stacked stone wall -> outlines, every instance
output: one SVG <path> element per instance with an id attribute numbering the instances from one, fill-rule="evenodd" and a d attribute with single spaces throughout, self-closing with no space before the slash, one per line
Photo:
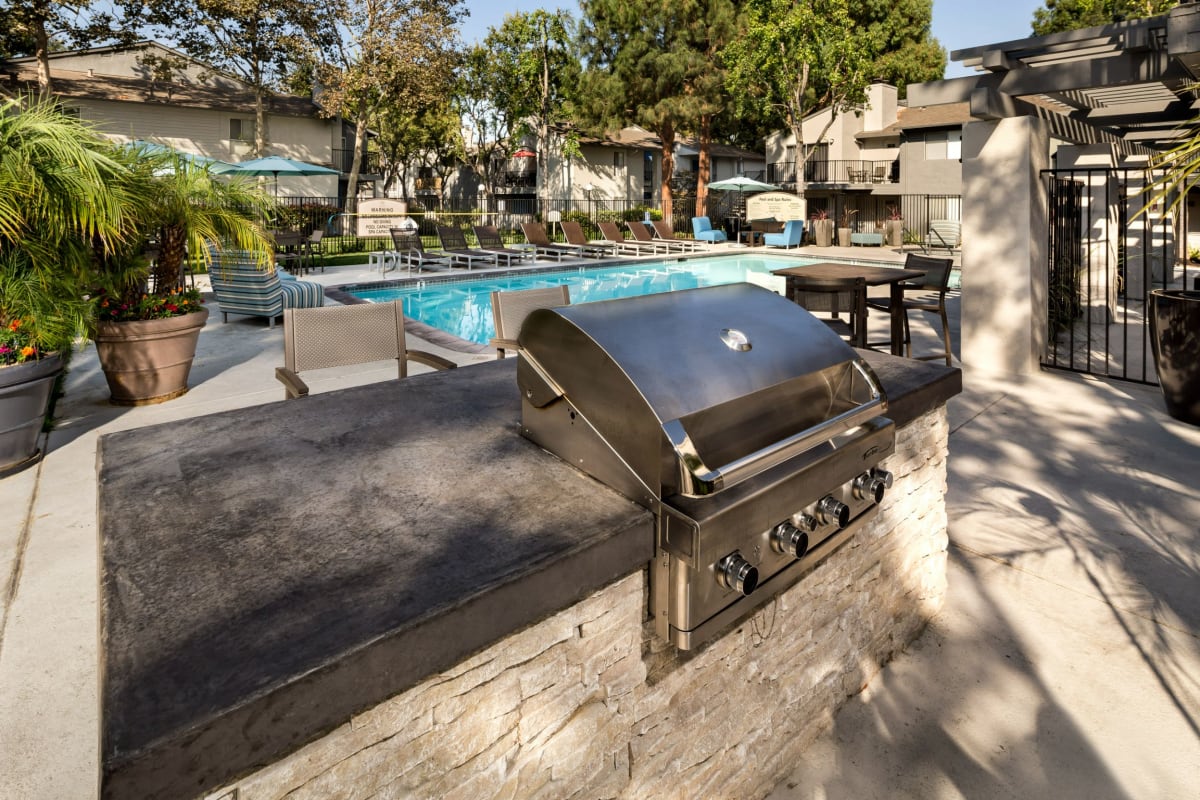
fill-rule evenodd
<path id="1" fill-rule="evenodd" d="M 883 464 L 897 479 L 874 518 L 835 553 L 737 627 L 693 653 L 679 652 L 655 637 L 648 615 L 647 571 L 627 575 L 571 607 L 497 643 L 458 665 L 363 713 L 291 755 L 211 795 L 212 800 L 364 798 L 440 798 L 460 800 L 491 798 L 752 798 L 764 796 L 793 770 L 801 753 L 827 727 L 846 700 L 863 690 L 883 665 L 920 634 L 946 593 L 946 465 L 948 430 L 944 406 L 922 416 L 898 432 L 896 453 Z"/>

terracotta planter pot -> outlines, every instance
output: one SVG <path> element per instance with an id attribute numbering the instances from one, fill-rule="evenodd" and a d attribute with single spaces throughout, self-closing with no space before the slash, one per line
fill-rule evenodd
<path id="1" fill-rule="evenodd" d="M 813 233 L 815 244 L 821 247 L 828 247 L 833 245 L 834 225 L 833 220 L 823 219 L 813 220 Z"/>
<path id="2" fill-rule="evenodd" d="M 208 309 L 170 318 L 125 322 L 100 322 L 94 338 L 100 362 L 110 389 L 112 403 L 120 405 L 142 405 L 162 402 L 183 395 L 188 389 L 187 382 L 199 335 L 208 317 Z"/>
<path id="3" fill-rule="evenodd" d="M 885 220 L 883 224 L 884 241 L 887 246 L 898 247 L 903 245 L 903 220 Z"/>
<path id="4" fill-rule="evenodd" d="M 41 454 L 37 447 L 37 440 L 43 426 L 55 380 L 62 371 L 62 362 L 58 353 L 38 360 L 0 368 L 0 477 L 24 469 L 40 460 Z"/>
<path id="5" fill-rule="evenodd" d="M 1154 359 L 1167 411 L 1170 416 L 1193 425 L 1200 426 L 1200 290 L 1153 290 L 1151 294 L 1150 318 Z"/>

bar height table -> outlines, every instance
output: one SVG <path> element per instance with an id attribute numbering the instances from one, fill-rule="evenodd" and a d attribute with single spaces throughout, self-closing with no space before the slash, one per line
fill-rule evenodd
<path id="1" fill-rule="evenodd" d="M 891 354 L 899 356 L 904 354 L 904 310 L 903 306 L 904 282 L 923 276 L 925 271 L 900 268 L 832 262 L 824 262 L 810 265 L 773 270 L 772 274 L 787 278 L 787 297 L 792 298 L 796 289 L 804 277 L 827 280 L 862 278 L 868 287 L 890 285 L 890 334 Z"/>

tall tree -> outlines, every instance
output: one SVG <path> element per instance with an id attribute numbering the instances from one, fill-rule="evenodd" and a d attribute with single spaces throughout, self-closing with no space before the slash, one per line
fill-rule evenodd
<path id="1" fill-rule="evenodd" d="M 819 143 L 838 115 L 865 103 L 869 72 L 876 51 L 870 35 L 853 24 L 847 0 L 812 0 L 803 4 L 786 0 L 749 0 L 744 11 L 745 31 L 725 49 L 731 92 L 744 104 L 766 104 L 779 112 L 796 142 L 794 162 L 797 194 L 804 195 L 804 165 L 810 154 L 803 126 L 806 117 L 818 109 L 831 109 L 829 121 L 812 140 Z"/>
<path id="2" fill-rule="evenodd" d="M 673 213 L 670 186 L 673 175 L 677 132 L 699 121 L 701 108 L 696 93 L 703 75 L 715 69 L 714 62 L 696 46 L 688 31 L 707 6 L 704 0 L 679 0 L 670 3 L 620 0 L 582 0 L 581 52 L 588 69 L 580 83 L 579 116 L 585 126 L 612 132 L 633 123 L 657 135 L 661 142 L 660 194 L 664 217 Z"/>
<path id="3" fill-rule="evenodd" d="M 361 156 L 365 151 L 368 131 L 385 108 L 400 109 L 413 113 L 447 95 L 459 57 L 456 42 L 460 0 L 345 0 L 338 26 L 341 33 L 321 71 L 325 91 L 321 100 L 327 112 L 352 118 L 356 122 L 352 164 L 349 176 L 349 208 L 354 208 Z"/>
<path id="4" fill-rule="evenodd" d="M 945 50 L 932 35 L 931 27 L 933 0 L 857 0 L 851 7 L 851 15 L 856 26 L 866 31 L 868 36 L 876 43 L 878 53 L 870 69 L 870 78 L 887 81 L 897 87 L 901 98 L 905 97 L 907 84 L 941 79 L 944 74 L 947 59 Z"/>
<path id="5" fill-rule="evenodd" d="M 478 43 L 467 51 L 454 95 L 456 106 L 462 121 L 462 133 L 467 159 L 489 198 L 495 195 L 500 176 L 498 169 L 519 125 L 519 118 L 509 104 L 496 100 L 505 93 L 497 89 L 490 49 Z"/>
<path id="6" fill-rule="evenodd" d="M 296 0 L 160 0 L 146 4 L 139 0 L 117 0 L 130 24 L 144 24 L 167 40 L 173 41 L 189 55 L 236 76 L 252 87 L 255 97 L 255 155 L 264 156 L 270 141 L 267 102 L 272 89 L 280 87 L 291 69 L 313 49 L 329 43 L 333 39 L 332 5 Z"/>
<path id="7" fill-rule="evenodd" d="M 1118 21 L 1153 16 L 1164 13 L 1179 4 L 1179 0 L 1046 0 L 1045 8 L 1035 10 L 1032 26 L 1034 35 L 1041 35 L 1109 24 Z"/>
<path id="8" fill-rule="evenodd" d="M 728 106 L 724 84 L 726 79 L 721 53 L 737 32 L 737 11 L 733 0 L 703 0 L 697 4 L 696 13 L 686 24 L 681 32 L 684 36 L 683 44 L 694 51 L 698 68 L 690 71 L 684 87 L 684 101 L 681 109 L 685 127 L 694 130 L 698 140 L 698 161 L 695 215 L 707 215 L 708 184 L 711 176 L 711 148 L 714 138 L 714 120 Z"/>
<path id="9" fill-rule="evenodd" d="M 481 45 L 489 63 L 489 91 L 492 101 L 514 125 L 513 135 L 520 138 L 528 129 L 537 139 L 538 200 L 545 200 L 548 189 L 548 154 L 552 127 L 563 120 L 569 106 L 570 94 L 578 83 L 580 68 L 574 49 L 574 21 L 566 11 L 550 12 L 540 9 L 531 12 L 506 15 L 500 27 L 491 29 Z"/>
<path id="10" fill-rule="evenodd" d="M 408 193 L 412 167 L 436 153 L 435 157 L 441 157 L 440 149 L 450 147 L 461 163 L 462 155 L 460 120 L 453 107 L 451 97 L 440 97 L 435 104 L 415 109 L 411 109 L 390 105 L 381 109 L 375 121 L 375 144 L 380 154 L 385 193 L 398 181 L 406 199 L 410 199 Z"/>
<path id="11" fill-rule="evenodd" d="M 93 7 L 93 0 L 0 0 L 0 63 L 9 56 L 30 55 L 36 57 L 39 94 L 45 100 L 52 92 L 52 81 L 49 65 L 49 55 L 56 45 L 60 47 L 70 46 L 83 47 L 98 42 L 132 39 L 132 31 L 120 27 L 113 14 Z"/>

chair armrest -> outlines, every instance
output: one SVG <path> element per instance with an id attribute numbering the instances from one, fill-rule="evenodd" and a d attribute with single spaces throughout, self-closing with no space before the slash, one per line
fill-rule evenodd
<path id="1" fill-rule="evenodd" d="M 415 361 L 437 369 L 452 369 L 457 367 L 457 364 L 439 356 L 424 351 L 414 350 L 407 350 L 407 359 L 411 361 Z"/>
<path id="2" fill-rule="evenodd" d="M 497 349 L 497 358 L 504 358 L 506 349 L 515 351 L 519 348 L 519 344 L 517 340 L 501 338 L 493 338 L 489 340 L 489 345 Z"/>
<path id="3" fill-rule="evenodd" d="M 277 367 L 275 371 L 275 376 L 285 387 L 285 399 L 290 399 L 307 396 L 309 393 L 309 388 L 305 382 L 300 378 L 298 374 L 284 367 Z"/>

